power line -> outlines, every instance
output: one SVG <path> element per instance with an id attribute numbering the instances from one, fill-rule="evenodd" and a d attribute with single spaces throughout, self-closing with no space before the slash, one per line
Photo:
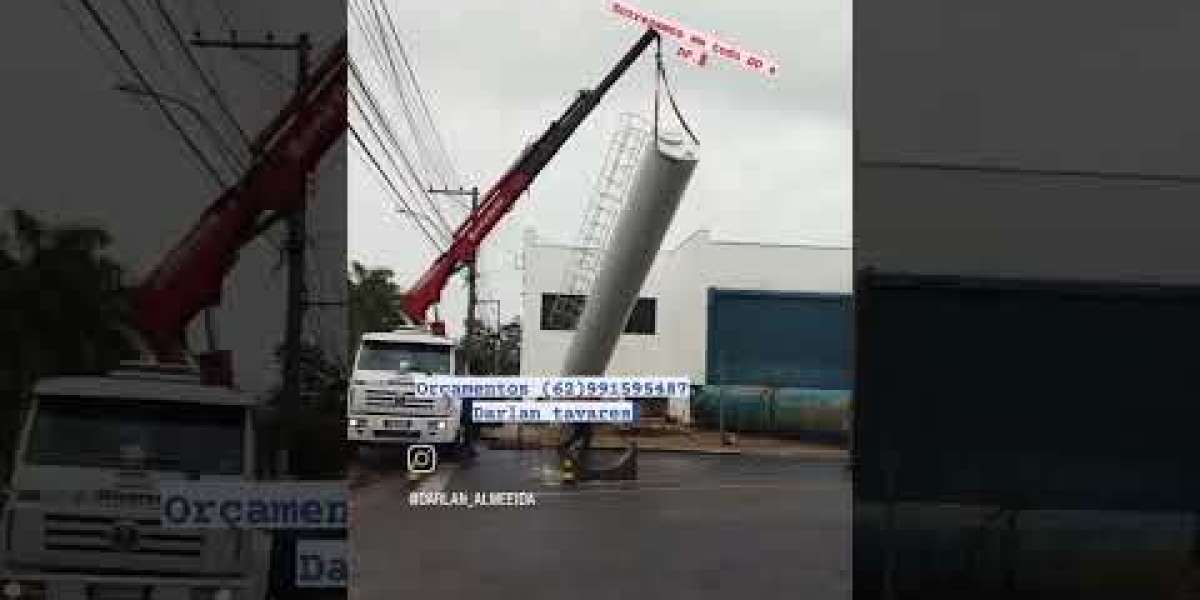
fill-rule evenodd
<path id="1" fill-rule="evenodd" d="M 390 140 L 391 144 L 380 134 L 371 117 L 358 99 L 358 95 L 352 91 L 350 95 L 351 102 L 361 115 L 366 124 L 394 170 L 402 175 L 399 179 L 410 195 L 415 195 L 412 185 L 403 175 L 396 163 L 396 159 L 392 154 L 392 146 L 404 159 L 403 150 L 395 140 L 394 134 L 386 122 L 380 124 Z M 431 222 L 439 236 L 447 236 L 446 231 L 437 228 L 437 223 Z M 381 118 L 376 114 L 374 121 Z"/>
<path id="2" fill-rule="evenodd" d="M 401 112 L 403 113 L 418 148 L 418 155 L 423 157 L 431 153 L 424 140 L 410 106 L 408 95 L 404 93 L 400 74 L 392 50 L 392 41 L 399 46 L 399 38 L 396 30 L 392 28 L 392 38 L 388 37 L 376 0 L 369 0 L 384 49 L 384 53 L 390 70 L 393 87 L 400 99 Z M 435 169 L 426 169 L 438 175 L 443 186 L 448 186 L 449 182 L 442 174 L 437 174 Z M 388 10 L 384 4 L 384 11 Z"/>
<path id="3" fill-rule="evenodd" d="M 404 213 L 411 219 L 420 219 L 426 217 L 404 208 L 400 208 L 394 200 L 390 202 L 386 199 L 382 199 L 382 205 L 384 209 L 384 214 L 390 219 L 394 220 L 399 224 L 405 224 L 397 219 L 395 213 Z M 387 181 L 368 159 L 360 153 L 355 153 L 364 166 L 368 168 L 381 187 L 388 186 Z M 436 246 L 436 251 L 440 253 L 444 249 L 440 246 Z"/>
<path id="4" fill-rule="evenodd" d="M 368 44 L 368 51 L 384 74 L 383 79 L 390 83 L 392 92 L 399 96 L 397 104 L 404 115 L 412 138 L 417 146 L 416 158 L 423 158 L 423 153 L 427 153 L 420 137 L 420 132 L 416 127 L 402 90 L 399 75 L 390 48 L 385 38 L 376 6 L 372 3 L 371 8 L 375 18 L 372 25 L 364 10 L 354 5 L 354 15 Z M 413 176 L 418 187 L 422 189 L 426 188 L 426 182 L 413 168 Z M 422 160 L 421 165 L 427 174 L 431 172 Z M 447 184 L 443 179 L 442 184 Z M 434 210 L 438 210 L 435 205 Z"/>
<path id="5" fill-rule="evenodd" d="M 225 164 L 235 176 L 242 171 L 244 165 L 241 158 L 225 139 L 222 133 L 209 124 L 203 113 L 181 99 L 166 97 L 166 99 L 190 112 L 193 118 L 200 122 L 203 131 L 211 141 L 214 149 Z M 130 0 L 121 0 L 131 21 L 142 36 L 163 73 L 167 75 L 179 93 L 185 93 L 186 87 L 178 76 L 177 72 L 166 62 L 166 52 L 158 45 L 138 10 L 134 8 Z"/>
<path id="6" fill-rule="evenodd" d="M 180 50 L 196 73 L 199 79 L 222 113 L 237 132 L 245 147 L 249 148 L 251 143 L 250 138 L 227 105 L 221 93 L 212 83 L 194 55 L 191 51 L 162 0 L 155 0 L 156 5 L 163 20 L 176 42 Z"/>
<path id="7" fill-rule="evenodd" d="M 234 48 L 233 51 L 236 58 L 270 76 L 272 84 L 280 90 L 291 92 L 296 86 L 295 81 L 280 71 L 258 60 L 252 55 L 240 48 Z M 230 16 L 230 11 L 226 8 L 224 0 L 219 0 L 209 3 L 217 13 L 222 22 L 232 37 L 236 36 L 235 18 Z"/>
<path id="8" fill-rule="evenodd" d="M 1126 171 L 1095 171 L 1037 168 L 1006 165 L 992 165 L 912 160 L 859 160 L 858 165 L 872 168 L 923 170 L 932 171 L 981 173 L 1007 175 L 1026 175 L 1050 177 L 1123 181 L 1185 185 L 1200 185 L 1200 176 Z"/>
<path id="9" fill-rule="evenodd" d="M 424 115 L 440 152 L 440 157 L 444 162 L 451 179 L 456 182 L 460 179 L 446 146 L 433 118 L 421 86 L 397 32 L 396 28 L 386 4 L 383 4 L 384 13 L 393 32 L 401 59 L 411 80 Z"/>
<path id="10" fill-rule="evenodd" d="M 131 94 L 143 100 L 152 93 L 157 95 L 168 103 L 184 109 L 200 127 L 219 155 L 236 176 L 242 167 L 235 151 L 230 147 L 224 138 L 200 111 L 182 99 L 155 92 L 145 92 L 121 86 L 117 90 Z"/>
<path id="11" fill-rule="evenodd" d="M 427 205 L 431 207 L 441 227 L 439 233 L 448 238 L 452 229 L 435 202 L 422 185 L 420 179 L 404 151 L 387 119 L 353 61 L 350 61 L 350 67 L 355 80 L 363 91 L 364 96 L 372 111 L 396 148 L 409 176 L 416 184 L 419 191 L 418 195 L 424 198 Z M 367 123 L 374 130 L 371 120 L 351 93 L 352 98 L 366 119 Z M 377 138 L 381 138 L 376 131 Z"/>
<path id="12" fill-rule="evenodd" d="M 386 182 L 397 199 L 411 212 L 411 208 L 407 202 L 383 169 L 378 161 L 362 139 L 353 125 L 348 125 L 348 129 L 363 151 L 368 157 L 375 168 L 383 177 Z M 436 250 L 440 253 L 442 249 L 438 243 L 418 219 L 414 219 L 414 222 L 426 237 Z"/>
<path id="13" fill-rule="evenodd" d="M 146 91 L 153 93 L 154 89 L 136 63 L 126 51 L 107 23 L 90 0 L 79 0 L 88 12 L 109 43 L 119 54 L 126 65 L 137 78 Z M 226 185 L 220 173 L 176 119 L 174 115 L 156 94 L 152 98 L 161 111 L 191 151 L 200 161 L 209 174 L 223 190 Z"/>
<path id="14" fill-rule="evenodd" d="M 418 148 L 414 156 L 427 176 L 431 175 L 437 177 L 443 186 L 449 187 L 448 182 L 453 179 L 440 170 L 437 160 L 428 160 L 427 157 L 434 154 L 430 149 L 418 120 L 414 115 L 403 78 L 400 74 L 377 6 L 372 0 L 370 5 L 374 20 L 365 15 L 366 11 L 357 4 L 351 3 L 351 14 L 355 19 L 368 45 L 368 51 L 385 74 L 384 79 L 390 83 L 392 91 L 399 97 L 397 103 L 404 116 L 413 140 Z M 423 190 L 425 183 L 420 176 L 416 175 L 414 170 L 413 176 Z M 433 209 L 440 213 L 440 209 L 435 204 Z M 394 43 L 398 46 L 400 42 L 396 37 Z"/>
<path id="15" fill-rule="evenodd" d="M 429 224 L 438 238 L 448 240 L 450 236 L 446 231 L 439 228 L 439 224 L 424 213 L 414 209 L 406 200 L 403 204 L 406 212 L 415 217 L 424 219 L 423 223 Z M 364 115 L 364 120 L 380 147 L 384 151 L 386 159 L 391 161 L 393 170 L 398 170 L 395 165 L 395 160 L 392 156 L 391 152 L 370 120 Z M 352 102 L 359 112 L 363 112 L 363 108 L 356 97 L 352 93 L 351 98 Z M 407 181 L 401 176 L 400 181 L 412 196 L 412 189 Z M 438 241 L 439 250 L 444 242 Z M 394 187 L 389 180 L 389 185 Z"/>
<path id="16" fill-rule="evenodd" d="M 177 90 L 181 90 L 186 86 L 183 86 L 175 71 L 169 67 L 165 59 L 166 53 L 163 52 L 147 28 L 139 13 L 133 6 L 129 0 L 120 0 L 134 26 L 141 34 L 156 61 L 164 73 L 170 76 Z"/>
<path id="17" fill-rule="evenodd" d="M 91 48 L 94 54 L 114 78 L 117 81 L 121 81 L 127 77 L 121 70 L 119 66 L 114 65 L 109 55 L 93 37 L 93 33 L 88 28 L 80 16 L 67 3 L 68 0 L 58 0 L 59 7 L 64 11 L 76 28 L 80 35 Z"/>

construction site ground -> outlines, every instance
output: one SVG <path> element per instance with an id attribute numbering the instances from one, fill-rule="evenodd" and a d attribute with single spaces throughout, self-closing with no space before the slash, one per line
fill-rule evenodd
<path id="1" fill-rule="evenodd" d="M 485 597 L 535 599 L 573 598 L 577 600 L 659 597 L 721 600 L 740 597 L 844 600 L 850 597 L 850 472 L 839 462 L 728 452 L 641 452 L 637 480 L 564 483 L 556 476 L 554 448 L 494 449 L 485 443 L 473 461 L 440 460 L 434 473 L 414 477 L 405 472 L 402 452 L 367 452 L 356 463 L 357 480 L 351 489 L 352 599 L 418 597 L 427 600 Z M 523 506 L 414 506 L 413 497 L 469 495 L 496 491 L 533 494 L 537 503 Z M 600 449 L 594 455 L 601 462 L 614 460 L 620 452 Z M 717 448 L 710 436 L 700 435 L 696 447 Z"/>
<path id="2" fill-rule="evenodd" d="M 641 452 L 688 452 L 712 454 L 740 454 L 840 462 L 848 459 L 848 451 L 845 442 L 829 436 L 822 438 L 814 436 L 746 433 L 730 433 L 660 424 L 651 424 L 629 432 L 623 432 L 610 429 L 598 429 L 593 439 L 592 446 L 601 449 L 624 449 L 633 440 Z M 482 442 L 492 449 L 530 449 L 552 447 L 558 443 L 560 432 L 556 427 L 520 426 L 507 426 L 485 429 L 482 434 Z"/>

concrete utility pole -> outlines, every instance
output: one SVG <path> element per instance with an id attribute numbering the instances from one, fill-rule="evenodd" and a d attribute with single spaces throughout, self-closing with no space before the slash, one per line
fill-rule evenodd
<path id="1" fill-rule="evenodd" d="M 478 303 L 477 286 L 478 273 L 477 268 L 477 250 L 466 263 L 467 272 L 468 296 L 467 314 L 464 323 L 467 336 L 471 336 L 474 330 L 473 326 L 477 321 L 477 307 Z M 471 197 L 471 212 L 467 219 L 473 219 L 478 208 L 478 187 L 467 189 L 461 188 L 455 189 L 441 189 L 429 188 L 428 193 Z"/>
<path id="2" fill-rule="evenodd" d="M 282 395 L 285 412 L 296 409 L 300 403 L 300 354 L 306 298 L 305 273 L 306 214 L 307 196 L 310 192 L 311 173 L 304 173 L 300 193 L 306 197 L 290 214 L 286 215 L 287 237 L 286 245 L 288 277 L 282 386 Z M 228 40 L 203 39 L 198 36 L 191 43 L 197 47 L 246 50 L 287 51 L 296 53 L 295 89 L 298 94 L 307 82 L 310 66 L 311 39 L 308 33 L 298 34 L 293 42 L 276 42 L 272 33 L 268 33 L 265 41 L 240 41 L 232 31 Z M 261 149 L 252 147 L 251 151 L 257 154 Z"/>

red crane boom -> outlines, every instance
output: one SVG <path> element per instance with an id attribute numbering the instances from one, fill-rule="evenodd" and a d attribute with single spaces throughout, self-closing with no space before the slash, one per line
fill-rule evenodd
<path id="1" fill-rule="evenodd" d="M 223 281 L 236 262 L 239 251 L 262 231 L 265 224 L 306 202 L 302 192 L 303 179 L 347 128 L 347 44 L 344 38 L 329 51 L 314 75 L 252 143 L 257 158 L 244 176 L 208 207 L 188 232 L 133 291 L 133 325 L 153 355 L 159 362 L 183 362 L 186 354 L 186 327 L 200 311 L 219 302 Z M 436 260 L 405 297 L 404 310 L 414 321 L 423 322 L 427 308 L 437 302 L 451 274 L 474 255 L 480 244 L 611 87 L 658 34 L 648 29 L 594 90 L 583 90 L 562 116 L 519 156 L 516 162 L 484 196 L 478 209 L 456 230 L 451 246 Z"/>
<path id="2" fill-rule="evenodd" d="M 473 258 L 483 240 L 512 208 L 516 201 L 595 107 L 608 90 L 659 34 L 649 28 L 626 53 L 594 90 L 583 90 L 558 120 L 554 121 L 536 141 L 524 150 L 515 162 L 484 195 L 479 206 L 454 233 L 451 245 L 434 262 L 403 298 L 404 309 L 409 318 L 418 323 L 423 323 L 429 307 L 438 302 L 448 280 L 458 268 Z"/>
<path id="3" fill-rule="evenodd" d="M 302 192 L 303 179 L 347 128 L 346 102 L 347 52 L 346 39 L 342 40 L 329 51 L 309 81 L 260 134 L 252 146 L 256 153 L 256 160 L 239 181 L 223 192 L 147 277 L 133 291 L 133 324 L 156 359 L 163 363 L 184 361 L 186 327 L 200 311 L 219 302 L 222 283 L 236 261 L 240 249 L 256 237 L 264 226 L 264 215 L 272 213 L 268 221 L 298 207 L 306 200 Z"/>

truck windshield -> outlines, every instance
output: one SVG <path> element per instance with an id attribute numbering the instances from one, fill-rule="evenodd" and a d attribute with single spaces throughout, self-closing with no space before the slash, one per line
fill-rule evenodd
<path id="1" fill-rule="evenodd" d="M 117 468 L 134 468 L 162 471 L 176 471 L 198 475 L 237 475 L 243 472 L 243 429 L 244 409 L 236 406 L 191 405 L 173 402 L 131 401 L 96 398 L 64 397 L 41 397 L 26 457 L 28 463 L 42 465 Z"/>
<path id="2" fill-rule="evenodd" d="M 449 374 L 453 372 L 452 348 L 448 346 L 436 346 L 406 343 L 375 341 L 364 341 L 358 359 L 357 370 L 369 370 Z"/>

